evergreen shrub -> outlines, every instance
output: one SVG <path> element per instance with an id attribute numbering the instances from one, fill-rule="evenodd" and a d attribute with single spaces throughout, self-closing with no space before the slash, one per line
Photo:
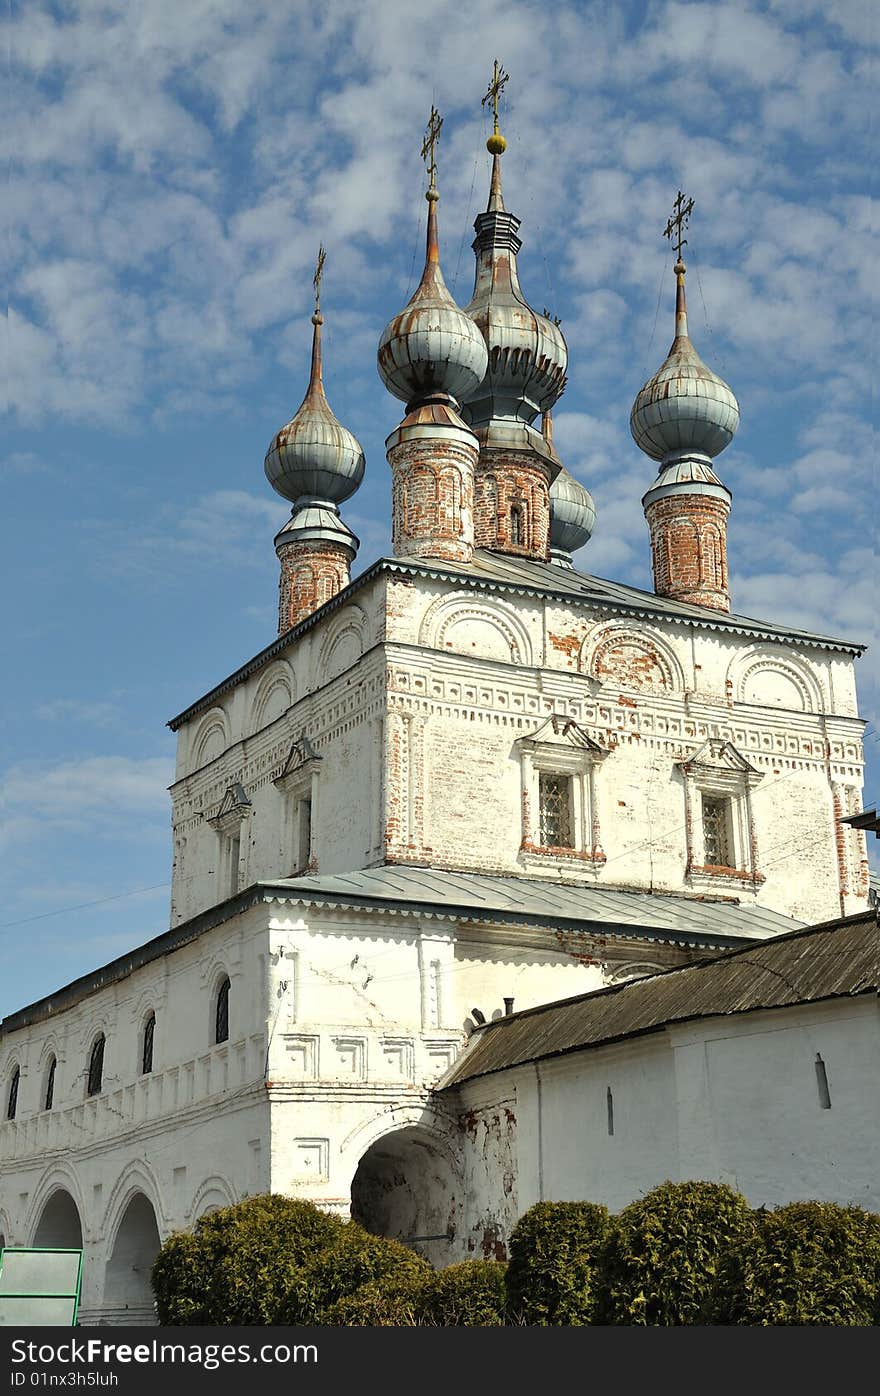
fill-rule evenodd
<path id="1" fill-rule="evenodd" d="M 584 1326 L 597 1322 L 597 1269 L 609 1223 L 609 1212 L 603 1205 L 586 1202 L 546 1202 L 536 1204 L 521 1216 L 511 1233 L 506 1281 L 508 1312 L 512 1321 L 532 1326 Z"/>
<path id="2" fill-rule="evenodd" d="M 719 1274 L 730 1247 L 742 1244 L 754 1228 L 754 1215 L 744 1197 L 726 1184 L 703 1181 L 663 1183 L 621 1210 L 612 1220 L 601 1260 L 601 1291 L 598 1323 L 643 1326 L 710 1324 L 716 1311 Z"/>
<path id="3" fill-rule="evenodd" d="M 398 1241 L 379 1237 L 368 1232 L 357 1223 L 351 1221 L 343 1223 L 333 1245 L 319 1253 L 298 1272 L 287 1294 L 277 1323 L 303 1325 L 338 1322 L 338 1314 L 330 1312 L 339 1300 L 351 1297 L 363 1286 L 371 1282 L 410 1285 L 430 1277 L 432 1270 L 428 1262 Z"/>
<path id="4" fill-rule="evenodd" d="M 424 1325 L 439 1326 L 506 1326 L 506 1307 L 505 1264 L 497 1261 L 481 1260 L 467 1260 L 436 1271 L 420 1291 L 419 1319 Z"/>
<path id="5" fill-rule="evenodd" d="M 756 1213 L 756 1228 L 731 1251 L 725 1264 L 713 1319 L 720 1324 L 873 1326 L 880 1323 L 880 1216 L 857 1207 L 817 1201 L 803 1201 Z"/>

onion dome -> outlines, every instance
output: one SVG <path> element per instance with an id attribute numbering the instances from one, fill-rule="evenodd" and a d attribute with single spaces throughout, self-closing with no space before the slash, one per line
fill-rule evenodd
<path id="1" fill-rule="evenodd" d="M 305 398 L 291 421 L 276 434 L 265 457 L 264 468 L 270 484 L 283 497 L 294 502 L 304 498 L 318 498 L 325 502 L 339 503 L 349 498 L 357 489 L 364 477 L 365 459 L 360 443 L 335 417 L 325 395 L 322 379 L 321 327 L 324 321 L 317 304 L 312 318 L 313 336 L 310 381 Z"/>
<path id="2" fill-rule="evenodd" d="M 488 208 L 475 219 L 476 237 L 472 245 L 477 258 L 474 294 L 465 310 L 483 334 L 488 348 L 488 369 L 481 383 L 468 399 L 463 415 L 475 431 L 490 425 L 530 426 L 537 414 L 549 410 L 564 391 L 568 356 L 565 339 L 558 325 L 545 314 L 539 314 L 529 306 L 519 285 L 517 255 L 523 243 L 517 234 L 520 219 L 505 210 L 501 181 L 501 156 L 507 144 L 497 129 L 486 143 L 493 159 Z M 540 446 L 538 433 L 531 445 Z"/>
<path id="3" fill-rule="evenodd" d="M 590 492 L 563 467 L 550 485 L 550 524 L 549 539 L 551 560 L 558 565 L 572 567 L 571 555 L 590 540 L 596 523 L 596 508 Z"/>
<path id="4" fill-rule="evenodd" d="M 686 268 L 680 258 L 674 267 L 677 280 L 675 337 L 666 359 L 658 371 L 640 391 L 631 410 L 630 427 L 634 440 L 642 451 L 656 461 L 692 454 L 712 458 L 720 454 L 731 442 L 739 424 L 739 410 L 736 398 L 729 386 L 703 363 L 689 338 L 684 281 Z"/>
<path id="5" fill-rule="evenodd" d="M 435 186 L 432 166 L 431 184 L 426 194 L 428 205 L 426 262 L 419 284 L 405 308 L 386 325 L 378 346 L 378 371 L 388 391 L 406 403 L 408 411 L 439 394 L 460 402 L 478 386 L 486 371 L 487 354 L 484 340 L 474 323 L 456 304 L 446 286 L 440 266 L 437 209 L 439 195 Z"/>

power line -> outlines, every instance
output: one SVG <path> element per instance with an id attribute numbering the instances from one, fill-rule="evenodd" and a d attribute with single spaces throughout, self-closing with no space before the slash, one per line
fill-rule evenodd
<path id="1" fill-rule="evenodd" d="M 84 903 L 66 906 L 25 918 L 0 924 L 0 929 L 5 929 L 27 924 L 54 916 L 89 908 L 115 901 L 125 899 L 147 892 L 169 887 L 171 882 L 163 882 L 98 899 Z"/>

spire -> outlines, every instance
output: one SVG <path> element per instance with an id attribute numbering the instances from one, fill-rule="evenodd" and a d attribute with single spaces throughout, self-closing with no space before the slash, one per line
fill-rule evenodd
<path id="1" fill-rule="evenodd" d="M 509 74 L 505 72 L 496 58 L 494 62 L 494 71 L 493 78 L 481 102 L 484 106 L 491 101 L 493 108 L 493 132 L 486 142 L 487 148 L 493 158 L 489 201 L 487 207 L 487 212 L 505 211 L 501 183 L 501 168 L 500 159 L 506 148 L 507 142 L 499 130 L 498 109 L 499 97 L 509 78 Z"/>
<path id="2" fill-rule="evenodd" d="M 486 347 L 473 321 L 457 306 L 446 286 L 440 263 L 437 205 L 440 197 L 436 182 L 436 147 L 443 121 L 433 105 L 421 151 L 429 177 L 425 266 L 419 283 L 406 307 L 387 324 L 378 347 L 378 370 L 388 391 L 405 402 L 409 410 L 438 397 L 460 401 L 476 388 L 486 370 Z"/>
<path id="3" fill-rule="evenodd" d="M 320 244 L 313 282 L 315 293 L 315 310 L 311 319 L 313 328 L 310 377 L 305 402 L 318 397 L 326 403 L 322 377 L 322 348 L 321 327 L 325 320 L 320 311 L 320 287 L 326 255 L 325 248 Z"/>

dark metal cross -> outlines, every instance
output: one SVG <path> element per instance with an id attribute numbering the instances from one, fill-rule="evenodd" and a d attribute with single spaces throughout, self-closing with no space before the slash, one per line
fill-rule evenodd
<path id="1" fill-rule="evenodd" d="M 493 102 L 494 132 L 498 134 L 498 105 L 500 95 L 509 78 L 509 74 L 504 71 L 496 58 L 494 62 L 494 74 L 486 93 L 481 101 L 481 105 L 486 105 L 489 101 Z"/>
<path id="2" fill-rule="evenodd" d="M 693 197 L 686 200 L 683 193 L 679 189 L 674 206 L 674 214 L 669 218 L 663 235 L 668 237 L 675 248 L 676 254 L 680 261 L 682 247 L 687 244 L 687 239 L 682 237 L 682 233 L 689 223 L 689 217 L 694 205 Z"/>
<path id="3" fill-rule="evenodd" d="M 323 270 L 326 257 L 326 253 L 322 243 L 319 248 L 315 272 L 313 278 L 313 283 L 315 290 L 315 309 L 317 314 L 320 308 L 320 287 L 323 274 Z"/>
<path id="4" fill-rule="evenodd" d="M 434 190 L 436 170 L 435 148 L 443 122 L 436 108 L 432 105 L 430 118 L 426 130 L 426 134 L 421 147 L 421 154 L 426 163 L 427 171 L 429 175 L 429 188 Z"/>

